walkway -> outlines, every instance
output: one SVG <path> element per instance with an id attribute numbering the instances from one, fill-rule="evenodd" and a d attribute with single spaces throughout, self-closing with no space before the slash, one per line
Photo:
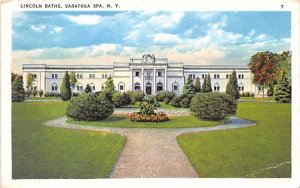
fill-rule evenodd
<path id="1" fill-rule="evenodd" d="M 194 169 L 181 149 L 176 140 L 176 136 L 185 133 L 204 131 L 212 131 L 242 128 L 256 125 L 252 122 L 234 117 L 231 118 L 231 123 L 227 124 L 210 127 L 186 128 L 123 128 L 105 127 L 82 125 L 66 122 L 66 117 L 55 119 L 44 123 L 45 125 L 55 127 L 71 129 L 101 131 L 114 133 L 124 135 L 128 138 L 120 157 L 111 175 L 112 178 L 143 178 L 158 177 L 162 178 L 167 177 L 198 177 Z"/>

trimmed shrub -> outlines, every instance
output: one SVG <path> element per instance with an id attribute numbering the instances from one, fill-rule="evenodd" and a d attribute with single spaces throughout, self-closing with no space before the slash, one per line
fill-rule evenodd
<path id="1" fill-rule="evenodd" d="M 254 97 L 254 93 L 252 93 L 254 92 L 250 93 L 250 97 Z"/>
<path id="2" fill-rule="evenodd" d="M 181 107 L 180 101 L 181 101 L 180 97 L 179 96 L 175 96 L 175 98 L 174 96 L 170 103 L 171 105 L 178 108 Z"/>
<path id="3" fill-rule="evenodd" d="M 112 101 L 115 106 L 115 107 L 120 108 L 118 107 L 123 107 L 129 105 L 131 102 L 129 97 L 126 93 L 116 92 L 115 92 L 112 97 Z"/>
<path id="4" fill-rule="evenodd" d="M 36 96 L 38 92 L 36 91 L 38 90 L 33 90 L 32 93 L 34 97 Z"/>
<path id="5" fill-rule="evenodd" d="M 156 97 L 157 101 L 159 102 L 163 102 L 165 98 L 169 99 L 169 101 L 175 96 L 174 92 L 166 91 L 159 91 L 161 92 L 157 92 Z"/>
<path id="6" fill-rule="evenodd" d="M 66 114 L 66 116 L 75 120 L 84 121 L 90 121 L 103 120 L 110 116 L 113 112 L 114 110 L 114 106 L 112 102 L 103 94 L 100 93 L 99 95 L 82 93 L 80 96 L 72 98 L 70 102 L 67 107 Z"/>
<path id="7" fill-rule="evenodd" d="M 129 96 L 131 103 L 131 104 L 135 104 L 137 102 L 142 102 L 145 95 L 142 91 L 128 91 L 125 93 Z"/>
<path id="8" fill-rule="evenodd" d="M 154 110 L 156 110 L 158 106 L 159 108 L 159 104 L 156 100 L 155 97 L 151 97 L 145 96 L 143 101 L 144 102 L 140 103 L 140 112 L 141 114 L 145 114 L 149 115 L 150 114 L 154 114 Z"/>
<path id="9" fill-rule="evenodd" d="M 44 96 L 47 97 L 59 97 L 62 95 L 60 93 L 54 92 L 46 92 Z"/>
<path id="10" fill-rule="evenodd" d="M 245 93 L 243 91 L 241 94 L 240 92 L 240 97 L 245 97 Z"/>
<path id="11" fill-rule="evenodd" d="M 72 96 L 75 97 L 79 96 L 79 93 L 75 92 L 74 93 L 73 91 Z"/>
<path id="12" fill-rule="evenodd" d="M 27 97 L 29 98 L 32 93 L 32 90 L 31 89 L 27 89 L 25 92 Z"/>
<path id="13" fill-rule="evenodd" d="M 42 97 L 43 93 L 43 90 L 40 90 L 38 91 L 39 97 Z"/>
<path id="14" fill-rule="evenodd" d="M 200 93 L 198 94 L 193 98 L 191 102 L 190 109 L 194 116 L 195 116 L 200 119 L 205 120 L 222 120 L 227 118 L 231 115 L 235 115 L 236 113 L 237 105 L 237 101 L 231 95 L 223 93 L 218 93 L 215 92 L 211 93 Z"/>
<path id="15" fill-rule="evenodd" d="M 148 115 L 146 114 L 137 113 L 135 112 L 136 113 L 131 113 L 126 116 L 132 121 L 135 122 L 160 122 L 167 121 L 169 120 L 168 116 L 164 113 L 162 112 L 155 114 L 156 113 Z"/>
<path id="16" fill-rule="evenodd" d="M 167 98 L 166 97 L 163 101 L 163 103 L 168 104 L 170 103 L 171 99 Z"/>
<path id="17" fill-rule="evenodd" d="M 246 97 L 250 97 L 250 92 L 245 92 L 244 95 Z"/>

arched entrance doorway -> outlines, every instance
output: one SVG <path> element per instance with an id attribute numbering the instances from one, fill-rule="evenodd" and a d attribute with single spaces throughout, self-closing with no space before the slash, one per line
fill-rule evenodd
<path id="1" fill-rule="evenodd" d="M 145 86 L 146 93 L 147 95 L 151 95 L 152 93 L 152 86 L 150 82 L 146 83 L 146 88 Z"/>

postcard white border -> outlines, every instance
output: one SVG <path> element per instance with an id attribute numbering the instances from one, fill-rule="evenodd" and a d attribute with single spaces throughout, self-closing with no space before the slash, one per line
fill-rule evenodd
<path id="1" fill-rule="evenodd" d="M 245 0 L 241 1 L 235 0 L 211 0 L 208 2 L 204 0 L 193 1 L 189 0 L 108 0 L 99 1 L 95 0 L 54 1 L 35 1 L 12 1 L 1 4 L 1 92 L 1 154 L 1 182 L 0 187 L 28 187 L 32 188 L 39 187 L 117 187 L 214 187 L 247 187 L 251 188 L 256 187 L 300 187 L 300 122 L 300 105 L 299 101 L 300 83 L 299 84 L 300 76 L 300 57 L 299 53 L 300 43 L 299 35 L 300 29 L 299 1 L 295 0 L 274 0 L 270 1 L 254 0 Z M 24 180 L 12 180 L 11 175 L 12 171 L 11 164 L 11 94 L 10 92 L 11 88 L 10 81 L 12 46 L 12 11 L 25 11 L 25 9 L 20 9 L 20 3 L 58 3 L 62 4 L 69 3 L 115 3 L 119 4 L 121 8 L 111 10 L 114 11 L 122 11 L 126 10 L 133 11 L 139 11 L 143 10 L 150 11 L 159 11 L 163 10 L 170 11 L 292 11 L 292 17 L 291 47 L 292 51 L 292 93 L 293 97 L 292 112 L 292 178 L 253 179 L 233 178 L 235 179 L 227 178 L 223 179 L 209 178 L 200 179 L 182 178 L 166 179 L 162 178 L 154 179 L 150 178 L 146 179 L 96 179 L 84 180 L 70 179 Z M 87 10 L 83 9 L 44 9 L 48 11 L 100 11 L 96 9 L 91 9 Z M 27 9 L 26 11 L 39 11 L 43 9 Z"/>

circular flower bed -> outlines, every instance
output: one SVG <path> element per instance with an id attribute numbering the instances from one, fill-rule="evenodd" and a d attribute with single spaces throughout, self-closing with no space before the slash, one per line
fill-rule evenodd
<path id="1" fill-rule="evenodd" d="M 168 121 L 169 119 L 169 117 L 164 113 L 163 112 L 150 114 L 143 114 L 136 112 L 132 113 L 131 113 L 126 116 L 132 121 L 135 122 L 159 122 Z"/>

